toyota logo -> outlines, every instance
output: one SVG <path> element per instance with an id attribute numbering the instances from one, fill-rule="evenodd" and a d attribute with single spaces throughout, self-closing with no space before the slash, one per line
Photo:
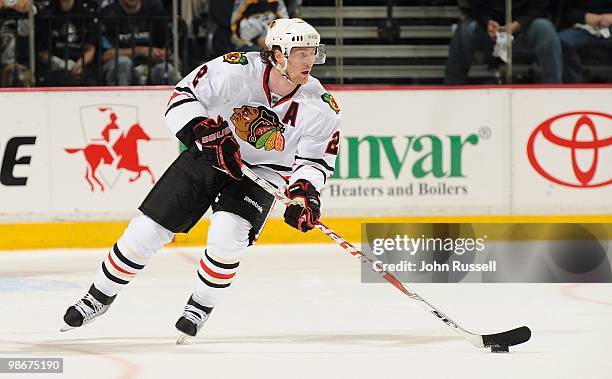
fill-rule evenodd
<path id="1" fill-rule="evenodd" d="M 588 188 L 601 187 L 612 184 L 612 132 L 612 115 L 598 112 L 583 111 L 566 113 L 555 116 L 539 124 L 529 138 L 527 146 L 527 155 L 532 166 L 541 176 L 554 183 L 565 186 L 579 188 Z"/>

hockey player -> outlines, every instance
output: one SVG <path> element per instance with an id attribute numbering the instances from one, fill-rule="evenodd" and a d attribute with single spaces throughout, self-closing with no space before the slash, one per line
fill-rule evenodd
<path id="1" fill-rule="evenodd" d="M 166 125 L 187 147 L 164 173 L 139 207 L 141 214 L 133 219 L 103 261 L 87 294 L 65 312 L 63 331 L 84 325 L 106 312 L 120 290 L 142 270 L 156 252 L 172 240 L 174 233 L 187 233 L 210 207 L 213 211 L 205 249 L 198 264 L 196 285 L 175 326 L 180 332 L 179 342 L 196 335 L 234 278 L 244 249 L 255 242 L 263 227 L 274 203 L 274 198 L 241 173 L 241 165 L 245 165 L 279 188 L 285 188 L 288 196 L 300 203 L 286 207 L 284 214 L 285 223 L 303 232 L 311 230 L 320 217 L 320 192 L 326 180 L 332 173 L 338 151 L 340 120 L 340 110 L 334 99 L 310 73 L 314 64 L 324 63 L 325 55 L 319 33 L 307 23 L 299 19 L 278 19 L 269 25 L 265 41 L 267 47 L 258 53 L 230 53 L 203 64 L 178 83 L 169 100 L 165 113 Z"/>

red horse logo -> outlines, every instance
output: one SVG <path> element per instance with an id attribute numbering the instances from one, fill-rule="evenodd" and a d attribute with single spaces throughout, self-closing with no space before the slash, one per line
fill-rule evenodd
<path id="1" fill-rule="evenodd" d="M 151 140 L 150 136 L 144 131 L 139 123 L 133 124 L 126 133 L 122 133 L 111 146 L 110 143 L 112 130 L 118 130 L 117 115 L 108 107 L 101 107 L 97 109 L 101 112 L 110 111 L 110 121 L 101 132 L 102 138 L 96 138 L 91 140 L 104 141 L 101 143 L 91 143 L 82 148 L 64 148 L 66 152 L 72 154 L 82 151 L 86 161 L 86 171 L 84 177 L 93 193 L 95 191 L 94 182 L 98 185 L 101 191 L 105 191 L 105 186 L 100 180 L 96 173 L 101 165 L 112 165 L 116 162 L 116 170 L 123 169 L 136 173 L 135 176 L 129 179 L 130 183 L 139 179 L 143 171 L 148 173 L 151 179 L 151 183 L 155 184 L 155 178 L 149 166 L 141 165 L 137 147 L 137 141 L 142 140 L 147 141 Z"/>

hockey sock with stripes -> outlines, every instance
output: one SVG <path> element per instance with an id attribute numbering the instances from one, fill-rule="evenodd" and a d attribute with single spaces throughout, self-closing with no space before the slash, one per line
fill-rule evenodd
<path id="1" fill-rule="evenodd" d="M 156 223 L 144 214 L 133 218 L 130 223 L 118 241 L 112 247 L 101 264 L 94 281 L 95 288 L 108 296 L 114 296 L 139 273 L 140 273 L 154 254 L 172 239 L 173 233 Z"/>

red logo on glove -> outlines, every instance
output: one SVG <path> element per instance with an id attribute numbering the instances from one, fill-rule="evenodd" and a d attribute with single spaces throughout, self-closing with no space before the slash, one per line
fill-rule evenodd
<path id="1" fill-rule="evenodd" d="M 223 137 L 232 134 L 231 130 L 228 126 L 223 129 L 213 134 L 202 137 L 201 141 L 202 145 L 208 142 L 212 142 Z"/>

